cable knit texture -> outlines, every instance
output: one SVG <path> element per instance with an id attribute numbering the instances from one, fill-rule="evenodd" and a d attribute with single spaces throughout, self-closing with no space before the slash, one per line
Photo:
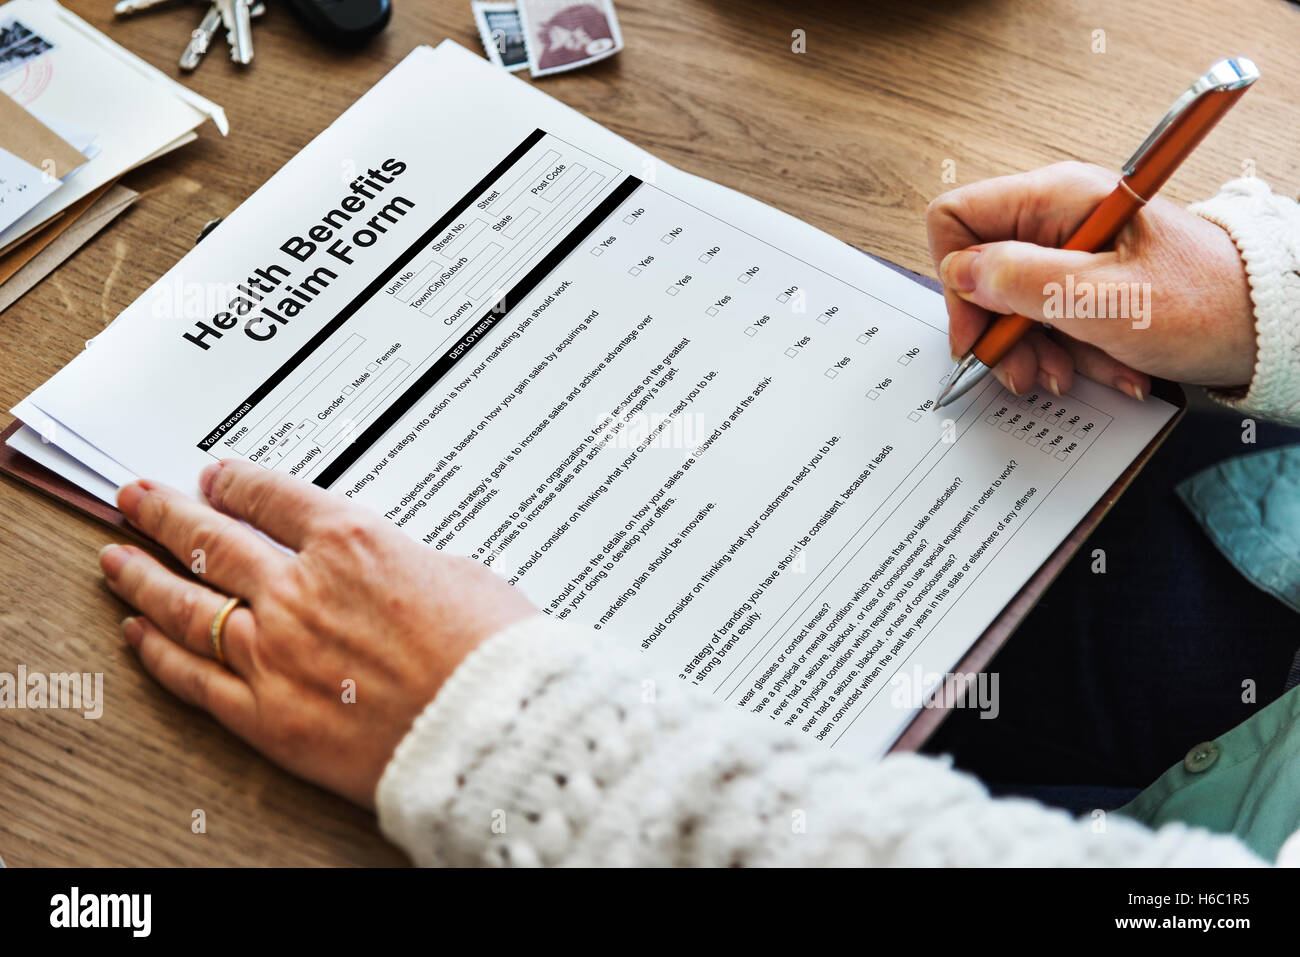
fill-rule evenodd
<path id="1" fill-rule="evenodd" d="M 399 746 L 377 789 L 381 828 L 418 863 L 426 865 L 1245 865 L 1261 863 L 1236 839 L 1172 824 L 1154 832 L 1118 816 L 1082 821 L 1025 800 L 991 799 L 978 781 L 935 758 L 901 754 L 870 763 L 749 715 L 677 680 L 654 682 L 642 656 L 588 631 L 539 615 L 509 627 L 480 646 L 459 667 Z M 1259 353 L 1254 378 L 1244 394 L 1212 394 L 1246 414 L 1300 424 L 1300 209 L 1256 179 L 1243 179 L 1192 210 L 1229 231 L 1245 261 L 1256 312 Z"/>
<path id="2" fill-rule="evenodd" d="M 1192 211 L 1224 228 L 1232 237 L 1244 260 L 1255 310 L 1258 353 L 1254 376 L 1247 390 L 1240 393 L 1210 390 L 1211 397 L 1248 415 L 1300 426 L 1300 206 L 1294 200 L 1273 194 L 1264 182 L 1253 177 L 1230 181 L 1215 198 L 1188 207 Z"/>
<path id="3" fill-rule="evenodd" d="M 749 715 L 677 680 L 655 683 L 639 654 L 616 648 L 612 639 L 538 615 L 505 629 L 476 649 L 456 671 L 395 752 L 376 793 L 384 833 L 421 865 L 1119 865 L 1248 865 L 1259 861 L 1236 840 L 1173 824 L 1155 832 L 1111 814 L 1102 821 L 1079 820 L 1028 801 L 991 799 L 978 781 L 935 758 L 901 754 L 872 763 L 836 751 Z"/>

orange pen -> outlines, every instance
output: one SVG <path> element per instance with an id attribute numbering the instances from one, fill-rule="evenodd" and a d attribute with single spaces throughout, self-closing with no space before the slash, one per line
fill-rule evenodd
<path id="1" fill-rule="evenodd" d="M 1252 60 L 1243 57 L 1219 60 L 1178 99 L 1122 169 L 1118 184 L 1062 247 L 1068 250 L 1095 252 L 1109 245 L 1120 231 L 1156 193 L 1239 98 L 1261 75 Z M 936 410 L 954 401 L 986 376 L 1035 323 L 1021 315 L 1004 315 L 994 319 L 970 351 L 956 363 L 936 401 Z"/>

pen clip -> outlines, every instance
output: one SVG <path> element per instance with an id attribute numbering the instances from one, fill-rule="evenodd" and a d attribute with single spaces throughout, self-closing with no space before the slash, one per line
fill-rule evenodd
<path id="1" fill-rule="evenodd" d="M 1194 103 L 1210 93 L 1234 90 L 1250 86 L 1259 78 L 1260 73 L 1253 61 L 1245 57 L 1237 57 L 1217 61 L 1182 94 L 1125 164 L 1122 169 L 1122 176 L 1132 175 L 1141 161 Z"/>

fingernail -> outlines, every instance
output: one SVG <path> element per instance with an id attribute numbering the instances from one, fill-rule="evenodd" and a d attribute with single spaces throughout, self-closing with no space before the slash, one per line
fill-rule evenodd
<path id="1" fill-rule="evenodd" d="M 1062 394 L 1060 390 L 1058 378 L 1054 375 L 1049 375 L 1049 387 L 1053 394 L 1060 398 Z"/>
<path id="2" fill-rule="evenodd" d="M 130 521 L 134 522 L 137 516 L 140 502 L 147 492 L 139 482 L 132 482 L 123 486 L 118 490 L 117 497 L 118 508 Z"/>
<path id="3" fill-rule="evenodd" d="M 960 250 L 949 253 L 940 263 L 940 275 L 944 284 L 960 292 L 970 292 L 976 288 L 973 266 L 979 251 Z"/>
<path id="4" fill-rule="evenodd" d="M 125 639 L 134 648 L 138 648 L 144 634 L 144 628 L 139 618 L 128 616 L 123 619 L 121 623 L 121 629 Z"/>
<path id="5" fill-rule="evenodd" d="M 109 544 L 99 551 L 99 564 L 105 575 L 111 579 L 117 577 L 129 558 L 127 550 L 118 544 Z"/>
<path id="6" fill-rule="evenodd" d="M 218 462 L 207 466 L 201 471 L 199 478 L 199 487 L 205 497 L 211 499 L 211 490 L 216 476 L 222 467 Z"/>
<path id="7" fill-rule="evenodd" d="M 1137 384 L 1125 379 L 1118 379 L 1116 385 L 1120 390 L 1140 401 L 1144 401 L 1145 396 L 1142 390 Z"/>
<path id="8" fill-rule="evenodd" d="M 1017 389 L 1014 377 L 1008 374 L 1007 379 L 1007 387 L 1009 391 L 1018 396 L 1022 393 Z"/>

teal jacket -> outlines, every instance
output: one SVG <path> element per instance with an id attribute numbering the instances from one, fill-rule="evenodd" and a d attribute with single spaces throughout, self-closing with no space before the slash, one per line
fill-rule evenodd
<path id="1" fill-rule="evenodd" d="M 1177 821 L 1235 835 L 1268 861 L 1275 860 L 1284 842 L 1300 829 L 1300 688 L 1299 684 L 1245 722 L 1208 742 L 1191 742 L 1186 758 L 1166 772 L 1120 812 L 1155 827 Z M 1180 484 L 1176 490 L 1220 550 L 1244 576 L 1297 612 L 1297 646 L 1300 650 L 1300 445 L 1235 458 L 1203 471 Z M 1249 634 L 1249 620 L 1242 620 L 1243 634 Z"/>

